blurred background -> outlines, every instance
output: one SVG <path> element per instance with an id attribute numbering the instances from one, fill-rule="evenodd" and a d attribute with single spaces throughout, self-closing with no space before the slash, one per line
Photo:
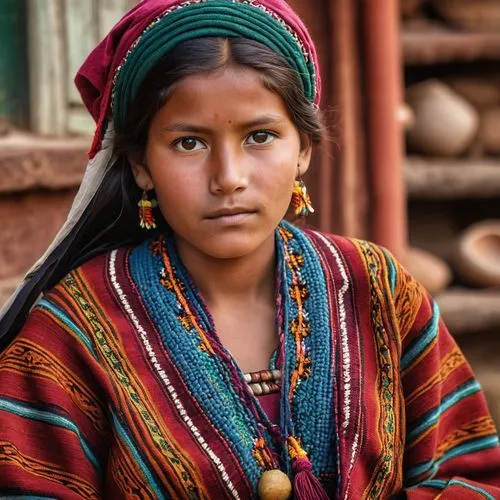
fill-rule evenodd
<path id="1" fill-rule="evenodd" d="M 319 52 L 323 84 L 322 106 L 329 135 L 315 155 L 306 179 L 317 212 L 309 222 L 323 230 L 370 240 L 388 247 L 435 296 L 449 328 L 469 358 L 486 392 L 494 418 L 500 423 L 500 0 L 289 0 L 311 30 Z M 136 0 L 0 0 L 0 304 L 5 300 L 25 272 L 43 252 L 65 219 L 83 172 L 94 126 L 72 82 L 76 71 L 90 51 Z"/>

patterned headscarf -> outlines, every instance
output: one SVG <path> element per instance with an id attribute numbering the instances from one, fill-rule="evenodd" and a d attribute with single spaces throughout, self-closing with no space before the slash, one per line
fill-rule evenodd
<path id="1" fill-rule="evenodd" d="M 146 74 L 162 56 L 179 43 L 192 39 L 207 37 L 235 37 L 251 39 L 261 43 L 282 56 L 299 75 L 306 96 L 314 105 L 319 105 L 321 84 L 315 47 L 303 22 L 284 0 L 144 0 L 125 15 L 88 57 L 76 76 L 75 83 L 87 108 L 97 123 L 97 128 L 90 156 L 93 157 L 100 148 L 105 126 L 111 116 L 116 130 L 123 123 L 128 108 Z"/>

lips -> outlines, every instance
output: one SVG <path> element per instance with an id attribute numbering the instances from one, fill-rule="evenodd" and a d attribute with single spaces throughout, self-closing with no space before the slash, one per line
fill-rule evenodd
<path id="1" fill-rule="evenodd" d="M 209 214 L 206 218 L 209 219 L 218 219 L 225 218 L 229 219 L 247 215 L 255 214 L 256 210 L 250 208 L 244 207 L 233 207 L 229 208 L 223 208 L 215 211 Z"/>
<path id="2" fill-rule="evenodd" d="M 211 213 L 206 217 L 207 222 L 214 224 L 219 227 L 238 227 L 244 224 L 253 218 L 257 212 L 256 210 L 245 207 L 232 207 L 230 208 L 222 208 Z"/>

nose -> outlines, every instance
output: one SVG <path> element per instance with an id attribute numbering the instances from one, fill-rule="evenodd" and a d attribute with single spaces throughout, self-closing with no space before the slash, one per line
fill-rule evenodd
<path id="1" fill-rule="evenodd" d="M 249 175 L 248 168 L 246 168 L 242 152 L 236 147 L 231 147 L 230 145 L 226 145 L 213 152 L 210 181 L 210 191 L 214 194 L 231 194 L 248 188 Z"/>

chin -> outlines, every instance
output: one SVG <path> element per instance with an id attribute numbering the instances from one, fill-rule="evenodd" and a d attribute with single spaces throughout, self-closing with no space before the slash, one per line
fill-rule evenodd
<path id="1" fill-rule="evenodd" d="M 267 231 L 261 226 L 260 228 L 254 226 L 249 228 L 241 228 L 229 230 L 211 231 L 198 231 L 193 239 L 193 233 L 188 233 L 184 236 L 177 232 L 178 246 L 182 258 L 183 252 L 194 253 L 212 259 L 225 260 L 245 258 L 268 248 L 274 249 L 274 227 Z"/>
<path id="2" fill-rule="evenodd" d="M 216 234 L 201 241 L 198 250 L 211 257 L 217 259 L 236 259 L 248 256 L 263 249 L 266 244 L 270 244 L 274 249 L 274 230 L 269 233 L 253 229 L 250 231 Z"/>
<path id="3" fill-rule="evenodd" d="M 255 251 L 258 250 L 262 242 L 235 242 L 237 241 L 231 243 L 215 244 L 209 246 L 205 249 L 199 249 L 205 254 L 215 259 L 226 260 L 242 258 L 251 254 Z"/>

